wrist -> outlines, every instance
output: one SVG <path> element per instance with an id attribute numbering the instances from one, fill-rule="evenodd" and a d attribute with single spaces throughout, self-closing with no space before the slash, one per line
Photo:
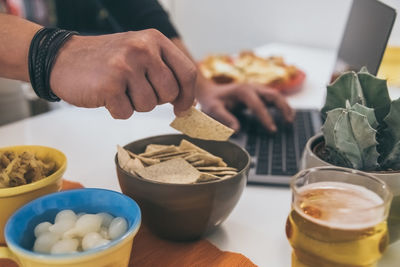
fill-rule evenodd
<path id="1" fill-rule="evenodd" d="M 59 29 L 41 28 L 34 36 L 30 45 L 28 57 L 28 66 L 30 81 L 35 92 L 39 97 L 52 102 L 61 100 L 51 89 L 50 82 L 50 77 L 54 63 L 60 49 L 76 32 L 73 32 Z"/>
<path id="2" fill-rule="evenodd" d="M 58 54 L 54 61 L 54 65 L 50 74 L 50 86 L 52 90 L 57 96 L 61 97 L 63 94 L 60 89 L 61 85 L 65 81 L 64 79 L 67 75 L 65 66 L 71 65 L 74 59 L 71 59 L 71 50 L 73 54 L 74 49 L 75 51 L 76 44 L 82 36 L 74 35 L 59 49 Z"/>

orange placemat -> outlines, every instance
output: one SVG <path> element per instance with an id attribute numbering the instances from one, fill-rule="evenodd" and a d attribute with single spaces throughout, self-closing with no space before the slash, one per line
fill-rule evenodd
<path id="1" fill-rule="evenodd" d="M 207 240 L 200 240 L 195 242 L 185 243 L 170 242 L 159 238 L 151 233 L 143 223 L 138 233 L 134 240 L 129 267 L 144 267 L 151 266 L 176 267 L 183 266 L 187 267 L 192 266 L 200 267 L 203 266 L 234 267 L 238 266 L 249 267 L 257 266 L 247 258 L 241 254 L 237 253 L 221 251 Z M 79 183 L 63 180 L 63 190 L 82 188 L 83 186 Z M 0 267 L 14 267 L 17 266 L 9 261 L 0 260 Z"/>

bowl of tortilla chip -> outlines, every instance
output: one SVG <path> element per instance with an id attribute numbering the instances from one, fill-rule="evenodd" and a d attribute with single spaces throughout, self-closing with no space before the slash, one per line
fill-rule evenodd
<path id="1" fill-rule="evenodd" d="M 250 158 L 247 152 L 239 146 L 229 141 L 217 141 L 194 139 L 182 134 L 172 134 L 151 137 L 132 142 L 123 147 L 119 147 L 115 159 L 117 174 L 122 192 L 137 201 L 143 213 L 143 220 L 152 232 L 163 238 L 178 241 L 196 240 L 216 229 L 229 215 L 239 200 L 247 181 L 250 162 Z"/>

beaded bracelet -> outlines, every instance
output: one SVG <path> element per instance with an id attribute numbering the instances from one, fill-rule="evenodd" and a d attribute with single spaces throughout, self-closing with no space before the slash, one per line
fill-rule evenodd
<path id="1" fill-rule="evenodd" d="M 30 45 L 28 57 L 28 67 L 30 79 L 33 88 L 38 97 L 39 97 L 52 102 L 60 101 L 60 98 L 53 93 L 50 86 L 50 75 L 56 58 L 60 49 L 71 36 L 77 34 L 77 32 L 63 30 L 55 28 L 41 28 L 34 36 Z"/>

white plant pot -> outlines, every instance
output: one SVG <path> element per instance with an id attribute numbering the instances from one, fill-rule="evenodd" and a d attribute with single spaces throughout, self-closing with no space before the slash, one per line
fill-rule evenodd
<path id="1" fill-rule="evenodd" d="M 389 233 L 390 239 L 390 243 L 400 240 L 400 172 L 384 172 L 371 172 L 369 173 L 384 181 L 388 185 L 391 190 L 393 194 L 393 199 L 388 220 Z M 305 148 L 303 152 L 300 168 L 303 169 L 321 166 L 333 166 L 333 165 L 323 160 L 316 155 L 313 151 L 314 147 L 318 144 L 324 141 L 322 133 L 320 133 L 310 138 L 306 144 Z"/>

